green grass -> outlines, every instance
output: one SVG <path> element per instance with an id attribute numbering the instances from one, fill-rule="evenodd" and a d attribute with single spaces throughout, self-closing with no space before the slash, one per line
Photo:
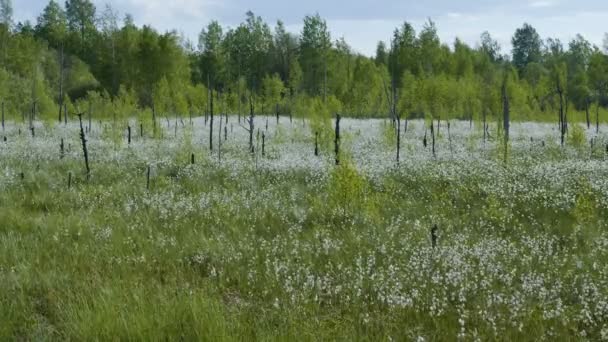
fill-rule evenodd
<path id="1" fill-rule="evenodd" d="M 237 167 L 248 155 L 227 144 L 227 159 L 222 165 L 204 152 L 197 152 L 197 165 L 188 166 L 189 153 L 180 153 L 182 145 L 151 145 L 144 149 L 124 151 L 117 162 L 94 162 L 91 181 L 84 179 L 78 153 L 67 158 L 7 157 L 0 204 L 0 340 L 199 340 L 218 341 L 249 340 L 440 340 L 467 339 L 514 340 L 602 338 L 608 316 L 598 299 L 608 296 L 608 248 L 606 193 L 596 185 L 607 177 L 606 160 L 575 156 L 557 147 L 530 148 L 516 140 L 507 166 L 490 150 L 467 149 L 468 142 L 461 140 L 462 155 L 479 154 L 480 160 L 435 160 L 430 157 L 421 164 L 407 162 L 419 147 L 410 141 L 404 148 L 404 165 L 379 175 L 364 173 L 355 158 L 337 169 L 328 164 L 324 170 L 255 168 L 252 159 Z M 141 152 L 155 160 L 168 156 L 169 161 L 154 167 L 150 192 L 145 189 L 145 163 Z M 439 247 L 430 248 L 430 227 L 439 225 Z M 73 187 L 67 190 L 67 173 L 75 173 Z M 552 169 L 546 174 L 538 168 L 543 165 Z M 280 145 L 292 143 L 283 137 Z M 16 175 L 23 169 L 23 181 Z"/>

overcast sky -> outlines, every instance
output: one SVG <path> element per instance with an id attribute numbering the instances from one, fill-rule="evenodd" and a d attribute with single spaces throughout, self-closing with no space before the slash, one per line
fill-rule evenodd
<path id="1" fill-rule="evenodd" d="M 291 32 L 301 31 L 303 16 L 317 12 L 327 20 L 333 39 L 344 37 L 354 50 L 367 55 L 373 55 L 378 40 L 388 41 L 393 30 L 404 21 L 410 21 L 418 31 L 426 19 L 430 18 L 436 22 L 441 40 L 451 44 L 457 36 L 474 47 L 478 43 L 480 34 L 486 30 L 503 45 L 503 53 L 510 53 L 510 40 L 516 28 L 527 22 L 533 25 L 544 38 L 550 37 L 559 38 L 565 43 L 579 33 L 596 45 L 601 46 L 604 32 L 608 31 L 608 0 L 512 0 L 508 1 L 488 0 L 415 0 L 227 0 L 93 0 L 99 12 L 109 3 L 123 15 L 130 12 L 138 25 L 149 24 L 161 31 L 175 29 L 194 41 L 196 46 L 198 32 L 212 19 L 218 20 L 224 26 L 237 26 L 242 20 L 247 9 L 262 17 L 273 26 L 277 19 L 282 19 Z M 49 0 L 13 0 L 15 21 L 30 20 L 34 22 Z"/>

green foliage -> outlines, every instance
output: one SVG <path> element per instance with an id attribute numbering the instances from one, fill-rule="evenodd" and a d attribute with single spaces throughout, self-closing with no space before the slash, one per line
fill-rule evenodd
<path id="1" fill-rule="evenodd" d="M 4 25 L 0 27 L 0 61 L 3 69 L 0 78 L 0 94 L 5 101 L 8 115 L 13 118 L 22 117 L 36 98 L 40 99 L 44 118 L 50 120 L 59 112 L 50 102 L 61 103 L 68 97 L 72 103 L 78 103 L 94 91 L 107 101 L 114 103 L 117 111 L 99 111 L 97 117 L 134 115 L 133 111 L 155 106 L 159 115 L 182 116 L 189 114 L 202 115 L 208 108 L 207 87 L 221 95 L 225 111 L 244 113 L 248 102 L 246 94 L 251 93 L 255 99 L 257 112 L 274 113 L 277 102 L 281 114 L 302 113 L 302 103 L 316 104 L 310 98 L 320 98 L 328 103 L 334 98 L 343 116 L 364 117 L 387 117 L 395 94 L 398 115 L 409 118 L 426 118 L 493 120 L 501 119 L 501 90 L 504 68 L 514 67 L 517 73 L 509 83 L 509 93 L 513 121 L 524 120 L 555 121 L 560 103 L 555 93 L 557 88 L 563 90 L 572 121 L 586 121 L 585 111 L 593 104 L 599 105 L 602 113 L 608 103 L 608 57 L 579 35 L 568 43 L 567 50 L 558 40 L 548 39 L 545 45 L 534 28 L 526 23 L 514 33 L 512 62 L 502 56 L 497 42 L 486 32 L 482 34 L 480 47 L 472 48 L 457 38 L 451 47 L 441 42 L 434 22 L 428 21 L 418 33 L 407 21 L 394 31 L 390 44 L 380 41 L 375 58 L 364 57 L 353 50 L 343 38 L 333 41 L 325 20 L 318 15 L 306 16 L 300 37 L 289 33 L 280 20 L 273 29 L 260 17 L 250 11 L 236 28 L 225 28 L 213 20 L 201 32 L 197 49 L 174 32 L 160 33 L 150 26 L 137 27 L 129 15 L 120 26 L 118 22 L 119 14 L 109 6 L 99 12 L 90 0 L 69 0 L 64 5 L 54 0 L 43 9 L 34 28 L 24 24 L 16 31 Z"/>
<path id="2" fill-rule="evenodd" d="M 585 131 L 583 127 L 577 123 L 569 125 L 568 136 L 568 143 L 574 147 L 581 149 L 587 146 L 587 141 Z"/>

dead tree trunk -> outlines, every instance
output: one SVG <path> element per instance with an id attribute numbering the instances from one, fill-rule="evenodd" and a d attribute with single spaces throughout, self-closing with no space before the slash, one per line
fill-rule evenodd
<path id="1" fill-rule="evenodd" d="M 509 139 L 510 121 L 510 105 L 507 90 L 506 79 L 503 83 L 501 93 L 502 93 L 503 111 L 503 119 L 504 135 L 505 143 L 508 143 Z"/>
<path id="2" fill-rule="evenodd" d="M 251 95 L 249 98 L 250 106 L 250 114 L 248 119 L 247 120 L 249 127 L 248 131 L 249 133 L 249 149 L 252 154 L 255 153 L 255 150 L 253 142 L 254 128 L 254 121 L 255 117 L 254 106 L 253 100 Z"/>
<path id="3" fill-rule="evenodd" d="M 219 117 L 220 119 L 218 131 L 218 161 L 221 162 L 221 149 L 222 141 L 221 137 L 222 133 L 222 124 L 223 118 L 220 113 Z"/>
<path id="4" fill-rule="evenodd" d="M 131 143 L 131 127 L 130 124 L 127 128 L 128 134 L 128 145 L 132 144 Z"/>
<path id="5" fill-rule="evenodd" d="M 82 122 L 82 113 L 81 113 L 79 114 L 78 114 L 80 126 L 80 138 L 82 143 L 84 158 L 86 170 L 87 178 L 88 180 L 90 177 L 90 169 L 89 164 L 88 151 L 86 143 L 87 141 L 85 135 L 84 128 Z"/>
<path id="6" fill-rule="evenodd" d="M 317 132 L 315 132 L 315 143 L 314 154 L 315 156 L 319 156 L 318 138 L 319 133 Z"/>
<path id="7" fill-rule="evenodd" d="M 401 123 L 400 116 L 397 116 L 396 121 L 397 119 L 397 141 L 396 160 L 398 164 L 400 161 L 400 153 L 401 135 Z"/>
<path id="8" fill-rule="evenodd" d="M 2 127 L 3 133 L 5 130 L 5 103 L 6 102 L 2 101 L 1 106 L 1 115 Z"/>
<path id="9" fill-rule="evenodd" d="M 88 115 L 88 128 L 87 130 L 90 135 L 92 128 L 92 104 L 93 103 L 89 102 Z"/>
<path id="10" fill-rule="evenodd" d="M 599 99 L 597 104 L 596 111 L 596 134 L 599 134 L 599 112 L 600 106 Z"/>
<path id="11" fill-rule="evenodd" d="M 279 124 L 279 105 L 277 102 L 276 107 L 276 121 L 278 127 Z"/>
<path id="12" fill-rule="evenodd" d="M 447 129 L 449 145 L 450 151 L 453 156 L 453 150 L 452 145 L 451 134 L 450 130 L 451 126 L 449 119 L 447 122 Z"/>
<path id="13" fill-rule="evenodd" d="M 437 235 L 438 227 L 436 224 L 432 227 L 431 232 L 431 242 L 432 248 L 436 248 L 437 246 L 438 237 Z"/>
<path id="14" fill-rule="evenodd" d="M 156 137 L 156 115 L 155 106 L 153 103 L 152 107 L 152 111 L 153 129 L 153 136 Z"/>
<path id="15" fill-rule="evenodd" d="M 262 132 L 262 157 L 265 157 L 265 132 Z"/>
<path id="16" fill-rule="evenodd" d="M 485 143 L 487 139 L 487 113 L 485 108 L 483 111 L 482 117 L 483 115 L 483 142 Z"/>
<path id="17" fill-rule="evenodd" d="M 210 104 L 209 121 L 210 125 L 209 128 L 210 132 L 209 137 L 209 149 L 212 153 L 213 149 L 213 129 L 214 113 L 213 90 L 210 89 Z"/>
<path id="18" fill-rule="evenodd" d="M 586 118 L 587 129 L 590 129 L 590 116 L 589 109 L 590 103 L 588 99 L 587 99 L 585 104 Z"/>
<path id="19" fill-rule="evenodd" d="M 432 145 L 432 153 L 433 157 L 436 157 L 435 142 L 435 135 L 433 122 L 431 121 L 430 129 L 431 133 Z"/>
<path id="20" fill-rule="evenodd" d="M 150 188 L 150 177 L 151 169 L 150 165 L 147 166 L 146 179 L 146 190 L 150 191 L 149 190 Z"/>
<path id="21" fill-rule="evenodd" d="M 335 146 L 335 161 L 336 165 L 340 165 L 340 123 L 341 117 L 338 113 L 336 116 L 335 131 L 335 142 L 334 140 Z"/>
<path id="22" fill-rule="evenodd" d="M 423 139 L 423 144 L 424 148 L 427 148 L 427 130 L 425 127 L 425 133 Z"/>
<path id="23" fill-rule="evenodd" d="M 559 103 L 560 107 L 559 108 L 560 124 L 561 146 L 564 146 L 565 141 L 566 127 L 567 127 L 565 114 L 564 109 L 564 96 L 563 92 L 561 88 L 558 83 L 557 90 L 557 91 L 559 98 Z"/>
<path id="24" fill-rule="evenodd" d="M 64 68 L 65 64 L 64 59 L 64 45 L 62 42 L 60 50 L 60 62 L 59 83 L 59 113 L 58 118 L 60 124 L 62 121 L 62 111 L 64 95 L 63 92 L 63 86 Z"/>

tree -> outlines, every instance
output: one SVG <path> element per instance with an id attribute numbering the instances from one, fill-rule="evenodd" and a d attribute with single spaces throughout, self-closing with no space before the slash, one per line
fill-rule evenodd
<path id="1" fill-rule="evenodd" d="M 58 49 L 59 55 L 59 79 L 58 102 L 59 106 L 58 111 L 58 118 L 61 123 L 62 112 L 65 94 L 64 93 L 64 80 L 66 63 L 65 52 L 65 43 L 67 32 L 67 17 L 65 12 L 56 1 L 50 0 L 48 4 L 44 9 L 42 14 L 38 18 L 35 30 L 37 36 L 42 38 L 48 41 L 50 45 Z"/>
<path id="2" fill-rule="evenodd" d="M 603 54 L 599 50 L 595 50 L 591 56 L 588 71 L 589 82 L 593 91 L 597 107 L 596 108 L 596 132 L 599 132 L 599 109 L 603 102 L 605 103 L 608 92 L 608 56 Z"/>
<path id="3" fill-rule="evenodd" d="M 0 0 L 0 24 L 5 25 L 9 30 L 13 25 L 13 9 L 11 0 Z"/>
<path id="4" fill-rule="evenodd" d="M 374 60 L 377 65 L 382 65 L 380 64 L 387 65 L 388 63 L 388 54 L 386 45 L 383 41 L 379 41 L 377 45 L 375 58 Z"/>
<path id="5" fill-rule="evenodd" d="M 80 34 L 80 43 L 83 50 L 87 47 L 87 35 L 95 31 L 95 17 L 96 7 L 88 0 L 67 0 L 65 5 L 69 28 L 71 32 Z"/>
<path id="6" fill-rule="evenodd" d="M 290 72 L 290 68 L 292 64 L 297 57 L 298 42 L 296 37 L 286 31 L 283 22 L 279 20 L 275 29 L 273 50 L 274 52 L 272 58 L 274 58 L 274 72 L 277 72 L 284 82 L 288 82 Z"/>
<path id="7" fill-rule="evenodd" d="M 201 52 L 200 67 L 202 71 L 203 81 L 208 81 L 212 84 L 207 84 L 208 87 L 217 87 L 221 82 L 221 74 L 223 71 L 222 44 L 223 36 L 223 29 L 217 21 L 212 21 L 206 28 L 202 30 L 199 36 L 199 49 Z"/>
<path id="8" fill-rule="evenodd" d="M 278 105 L 281 100 L 281 97 L 284 91 L 284 85 L 281 79 L 278 74 L 271 75 L 273 76 L 267 75 L 265 76 L 262 82 L 263 96 L 263 102 L 271 108 Z M 263 106 L 264 109 L 268 107 Z"/>
<path id="9" fill-rule="evenodd" d="M 36 35 L 41 38 L 47 40 L 52 47 L 60 47 L 64 42 L 67 32 L 67 20 L 66 13 L 56 1 L 50 0 L 48 4 L 44 9 L 42 14 L 38 18 L 36 28 L 35 26 Z"/>
<path id="10" fill-rule="evenodd" d="M 300 57 L 299 61 L 303 72 L 303 87 L 309 95 L 322 95 L 325 99 L 327 96 L 326 82 L 327 62 L 328 54 L 331 47 L 331 38 L 325 20 L 321 18 L 319 14 L 312 16 L 306 16 L 304 19 L 304 27 L 301 35 L 300 48 Z"/>
<path id="11" fill-rule="evenodd" d="M 419 47 L 418 63 L 420 64 L 420 68 L 423 73 L 430 75 L 441 72 L 440 67 L 442 55 L 440 40 L 437 33 L 437 28 L 434 22 L 429 19 L 424 25 L 422 30 L 419 35 L 418 41 Z"/>
<path id="12" fill-rule="evenodd" d="M 103 76 L 104 83 L 106 84 L 106 88 L 109 88 L 112 95 L 117 95 L 119 88 L 117 70 L 117 36 L 119 31 L 118 24 L 118 13 L 107 3 L 100 19 L 101 32 L 105 44 L 107 48 L 102 50 L 104 58 L 100 63 L 101 67 L 99 74 Z"/>
<path id="13" fill-rule="evenodd" d="M 517 29 L 512 39 L 513 51 L 512 49 L 513 59 L 513 64 L 518 70 L 521 76 L 526 68 L 530 63 L 541 61 L 541 38 L 535 29 L 529 24 L 525 23 L 522 28 Z"/>
<path id="14" fill-rule="evenodd" d="M 500 60 L 501 56 L 500 55 L 500 49 L 501 51 L 500 45 L 497 41 L 493 39 L 488 31 L 482 33 L 480 38 L 481 42 L 480 50 L 489 57 L 492 62 L 496 62 Z"/>

